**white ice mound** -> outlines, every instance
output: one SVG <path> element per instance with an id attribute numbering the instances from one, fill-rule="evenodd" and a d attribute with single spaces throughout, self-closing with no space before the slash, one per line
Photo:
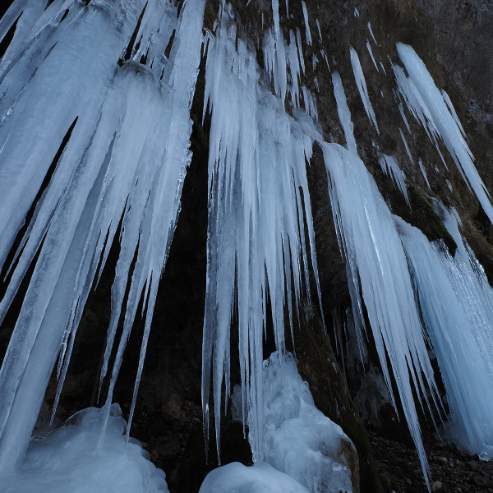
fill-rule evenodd
<path id="1" fill-rule="evenodd" d="M 235 462 L 216 469 L 209 473 L 205 479 L 198 493 L 308 493 L 308 490 L 286 474 L 280 472 L 269 465 L 264 463 L 256 464 L 250 467 L 245 466 L 241 463 Z"/>
<path id="2" fill-rule="evenodd" d="M 104 411 L 100 409 L 89 408 L 76 414 L 63 426 L 44 438 L 32 441 L 24 461 L 15 473 L 0 478 L 0 490 L 5 493 L 169 493 L 164 472 L 158 469 L 146 458 L 145 453 L 139 444 L 132 440 L 127 442 L 125 438 L 125 423 L 118 405 L 113 405 L 105 437 L 98 448 Z"/>
<path id="3" fill-rule="evenodd" d="M 277 469 L 289 475 L 313 493 L 352 492 L 352 474 L 349 462 L 354 461 L 353 467 L 357 467 L 357 460 L 352 443 L 340 427 L 317 409 L 307 383 L 303 381 L 298 372 L 295 360 L 291 355 L 283 356 L 275 352 L 264 364 L 263 380 L 264 390 L 264 460 Z"/>

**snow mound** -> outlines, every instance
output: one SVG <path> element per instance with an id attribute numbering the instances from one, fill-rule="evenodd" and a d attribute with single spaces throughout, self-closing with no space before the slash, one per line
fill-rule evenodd
<path id="1" fill-rule="evenodd" d="M 51 493 L 169 493 L 166 483 L 164 472 L 158 469 L 147 459 L 141 446 L 134 440 L 126 441 L 125 436 L 126 423 L 122 416 L 118 405 L 113 405 L 104 438 L 100 441 L 104 413 L 103 409 L 89 408 L 78 413 L 68 420 L 66 424 L 43 439 L 33 439 L 24 461 L 15 473 L 0 477 L 1 493 L 37 493 L 44 491 Z"/>
<path id="2" fill-rule="evenodd" d="M 241 463 L 235 462 L 216 469 L 209 473 L 200 488 L 199 493 L 308 493 L 308 490 L 293 479 L 285 474 L 276 470 L 269 465 L 264 463 L 256 464 L 250 467 L 245 466 Z"/>

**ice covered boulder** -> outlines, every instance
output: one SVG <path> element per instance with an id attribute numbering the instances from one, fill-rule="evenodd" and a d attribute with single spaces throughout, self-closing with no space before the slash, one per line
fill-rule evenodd
<path id="1" fill-rule="evenodd" d="M 147 459 L 141 446 L 136 442 L 125 438 L 125 421 L 118 406 L 113 405 L 104 439 L 100 443 L 103 415 L 102 409 L 90 408 L 76 414 L 63 426 L 44 438 L 32 441 L 24 461 L 15 473 L 7 475 L 0 474 L 0 490 L 4 493 L 38 493 L 42 492 L 57 493 L 169 493 L 166 483 L 164 472 L 158 469 Z"/>
<path id="2" fill-rule="evenodd" d="M 263 377 L 264 399 L 264 460 L 280 471 L 284 472 L 306 487 L 312 493 L 327 493 L 352 492 L 352 474 L 357 475 L 358 461 L 354 445 L 341 428 L 317 409 L 308 385 L 299 375 L 294 358 L 290 355 L 283 356 L 275 352 L 264 364 Z"/>
<path id="3" fill-rule="evenodd" d="M 258 464 L 248 467 L 238 462 L 234 462 L 214 470 L 207 475 L 198 493 L 308 493 L 308 490 L 292 478 L 265 463 Z"/>
<path id="4" fill-rule="evenodd" d="M 352 442 L 338 425 L 332 421 L 316 408 L 309 386 L 302 379 L 298 372 L 295 360 L 290 354 L 282 355 L 277 352 L 264 362 L 263 373 L 263 460 L 278 470 L 290 476 L 312 493 L 320 493 L 359 492 L 359 468 L 357 452 Z M 232 404 L 233 419 L 242 420 L 241 388 L 236 386 L 233 393 Z M 250 414 L 248 422 L 255 417 Z"/>

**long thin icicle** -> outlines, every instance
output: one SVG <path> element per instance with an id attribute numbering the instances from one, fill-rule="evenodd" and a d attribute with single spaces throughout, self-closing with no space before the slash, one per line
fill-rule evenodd
<path id="1" fill-rule="evenodd" d="M 379 134 L 379 129 L 378 124 L 374 110 L 370 100 L 367 86 L 366 81 L 362 67 L 360 62 L 359 57 L 355 49 L 351 47 L 350 50 L 350 56 L 353 72 L 358 90 L 366 112 L 371 122 Z"/>

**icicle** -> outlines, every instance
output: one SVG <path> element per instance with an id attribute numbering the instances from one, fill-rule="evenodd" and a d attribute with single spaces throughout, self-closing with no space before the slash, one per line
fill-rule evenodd
<path id="1" fill-rule="evenodd" d="M 338 116 L 344 132 L 347 148 L 356 154 L 358 153 L 357 146 L 354 136 L 353 125 L 350 111 L 347 102 L 346 96 L 340 75 L 337 71 L 332 74 L 333 90 L 337 105 Z"/>
<path id="2" fill-rule="evenodd" d="M 260 86 L 256 57 L 241 39 L 237 39 L 235 27 L 224 17 L 216 37 L 211 40 L 207 58 L 205 95 L 211 114 L 209 169 L 210 203 L 209 207 L 208 268 L 206 292 L 206 313 L 204 325 L 202 397 L 207 435 L 210 393 L 213 389 L 215 429 L 218 444 L 220 429 L 222 389 L 228 374 L 231 319 L 235 292 L 237 300 L 240 369 L 243 397 L 251 416 L 249 432 L 254 461 L 261 460 L 263 455 L 262 346 L 269 301 L 276 346 L 282 353 L 285 347 L 285 326 L 293 324 L 292 299 L 298 308 L 303 293 L 310 304 L 309 281 L 309 258 L 317 281 L 317 290 L 320 297 L 314 240 L 313 223 L 306 172 L 306 160 L 311 158 L 312 139 L 305 135 L 300 124 L 285 113 L 282 101 Z M 287 305 L 289 319 L 285 320 L 284 310 Z M 307 242 L 304 235 L 305 224 L 308 229 Z"/>
<path id="3" fill-rule="evenodd" d="M 325 144 L 324 149 L 325 162 L 330 179 L 330 194 L 335 222 L 348 264 L 348 278 L 354 305 L 360 308 L 364 300 L 387 387 L 392 393 L 391 370 L 396 381 L 405 416 L 413 439 L 417 448 L 423 472 L 428 483 L 429 472 L 413 396 L 413 386 L 420 399 L 427 399 L 427 391 L 438 396 L 432 369 L 422 331 L 418 310 L 416 306 L 405 255 L 390 212 L 370 175 L 358 157 L 335 144 Z M 354 314 L 359 326 L 364 326 L 362 309 L 358 308 Z M 390 370 L 387 365 L 387 353 L 391 365 Z M 423 383 L 421 375 L 425 378 Z"/>
<path id="4" fill-rule="evenodd" d="M 411 435 L 416 446 L 424 476 L 429 488 L 429 471 L 413 396 L 414 387 L 421 404 L 423 400 L 430 406 L 427 392 L 431 391 L 433 402 L 439 398 L 424 338 L 418 309 L 415 303 L 413 289 L 404 251 L 390 211 L 371 176 L 354 150 L 351 117 L 340 81 L 334 85 L 340 121 L 345 130 L 348 150 L 336 144 L 322 144 L 329 181 L 329 192 L 338 238 L 347 262 L 348 286 L 351 295 L 354 321 L 359 330 L 364 330 L 363 301 L 367 312 L 385 380 L 395 407 L 395 398 L 392 392 L 391 370 L 397 384 L 397 388 Z M 391 367 L 387 365 L 387 354 Z"/>
<path id="5" fill-rule="evenodd" d="M 378 162 L 383 172 L 392 179 L 396 186 L 404 197 L 409 207 L 410 207 L 410 203 L 406 183 L 406 177 L 404 171 L 400 168 L 398 163 L 395 157 L 390 155 L 383 154 L 380 157 Z"/>
<path id="6" fill-rule="evenodd" d="M 438 88 L 423 62 L 411 46 L 399 43 L 397 47 L 398 54 L 408 73 L 408 77 L 394 68 L 399 88 L 411 110 L 417 117 L 429 133 L 440 136 L 448 149 L 463 177 L 476 196 L 488 218 L 493 222 L 493 210 L 488 192 L 474 165 L 474 158 L 465 139 L 462 127 L 454 110 L 449 97 Z"/>
<path id="7" fill-rule="evenodd" d="M 411 128 L 408 120 L 404 111 L 404 109 L 402 103 L 399 103 L 399 110 L 401 117 L 408 132 L 409 133 L 411 133 Z"/>
<path id="8" fill-rule="evenodd" d="M 422 160 L 420 158 L 418 161 L 419 168 L 422 176 L 429 190 L 431 191 L 431 187 L 429 182 L 425 167 Z"/>
<path id="9" fill-rule="evenodd" d="M 367 50 L 374 65 L 377 72 L 380 72 L 380 69 L 376 61 L 371 45 L 369 41 L 367 39 L 366 46 Z"/>
<path id="10" fill-rule="evenodd" d="M 414 164 L 414 160 L 409 146 L 406 138 L 401 128 L 399 128 L 399 133 L 402 141 L 404 145 L 405 150 L 411 164 Z"/>
<path id="11" fill-rule="evenodd" d="M 310 47 L 312 44 L 312 37 L 309 22 L 308 14 L 308 10 L 306 4 L 304 0 L 302 0 L 301 4 L 302 6 L 303 15 L 305 27 L 305 32 L 307 43 Z"/>
<path id="12" fill-rule="evenodd" d="M 316 23 L 319 39 L 320 44 L 323 44 L 323 39 L 321 27 L 318 18 L 316 19 Z"/>
<path id="13" fill-rule="evenodd" d="M 452 258 L 442 243 L 431 243 L 419 230 L 396 217 L 397 223 L 411 268 L 423 315 L 438 362 L 446 390 L 450 413 L 448 435 L 469 451 L 490 460 L 493 456 L 493 369 L 491 358 L 493 347 L 493 292 L 478 261 L 460 235 L 455 215 L 444 210 L 449 231 L 457 242 L 457 252 Z"/>
<path id="14" fill-rule="evenodd" d="M 371 22 L 368 22 L 367 26 L 368 28 L 368 30 L 373 41 L 377 46 L 378 44 L 378 43 L 375 37 L 372 27 Z"/>
<path id="15" fill-rule="evenodd" d="M 173 233 L 185 173 L 189 162 L 190 110 L 200 57 L 203 1 L 189 0 L 183 7 L 178 28 L 175 8 L 165 1 L 154 0 L 147 2 L 119 2 L 112 6 L 83 5 L 78 2 L 55 2 L 43 15 L 53 14 L 52 7 L 69 8 L 69 13 L 63 23 L 41 25 L 23 57 L 3 68 L 1 112 L 13 105 L 0 130 L 2 149 L 2 173 L 6 178 L 0 184 L 6 196 L 16 192 L 16 198 L 7 202 L 0 215 L 0 261 L 5 258 L 28 210 L 35 198 L 52 161 L 56 166 L 38 201 L 4 299 L 0 305 L 0 318 L 4 315 L 37 251 L 39 255 L 0 373 L 0 468 L 4 471 L 13 467 L 25 449 L 57 354 L 61 348 L 59 395 L 68 366 L 73 338 L 101 259 L 106 260 L 121 217 L 120 253 L 112 296 L 113 317 L 108 342 L 112 347 L 119 312 L 124 313 L 123 338 L 119 342 L 110 388 L 114 386 L 123 353 L 141 296 L 147 289 L 154 296 Z M 169 61 L 162 56 L 175 26 L 177 30 Z M 132 42 L 132 33 L 140 36 L 140 47 L 146 46 L 145 56 Z M 127 282 L 129 286 L 128 304 L 122 307 Z M 144 339 L 139 367 L 138 384 L 146 343 Z M 130 278 L 130 265 L 135 257 L 137 262 Z M 42 126 L 48 115 L 53 124 Z M 148 325 L 153 312 L 146 312 Z"/>
<path id="16" fill-rule="evenodd" d="M 366 83 L 365 77 L 363 71 L 357 52 L 351 47 L 350 50 L 350 55 L 353 72 L 361 99 L 368 117 L 374 126 L 378 134 L 379 132 L 378 124 L 375 113 L 370 100 Z"/>

